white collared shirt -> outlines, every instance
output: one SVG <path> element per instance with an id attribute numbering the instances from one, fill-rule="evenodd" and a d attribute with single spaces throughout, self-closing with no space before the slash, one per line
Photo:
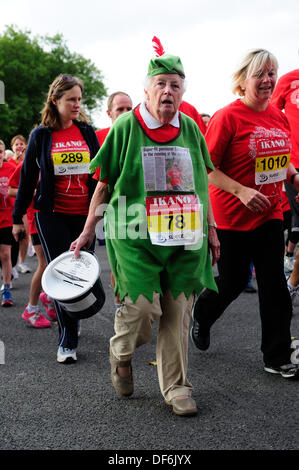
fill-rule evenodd
<path id="1" fill-rule="evenodd" d="M 163 126 L 164 125 L 157 120 L 152 115 L 146 108 L 145 102 L 142 102 L 140 106 L 140 114 L 146 125 L 149 129 L 155 129 L 159 128 Z M 174 116 L 170 123 L 173 127 L 180 128 L 179 114 L 178 110 Z"/>

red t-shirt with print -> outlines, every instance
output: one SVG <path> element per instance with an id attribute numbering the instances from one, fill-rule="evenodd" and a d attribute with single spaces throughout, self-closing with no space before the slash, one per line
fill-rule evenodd
<path id="1" fill-rule="evenodd" d="M 79 129 L 74 123 L 69 128 L 52 132 L 52 138 L 51 155 L 54 168 L 54 211 L 72 215 L 76 214 L 87 215 L 89 206 L 88 177 L 90 158 L 90 152 L 88 146 Z"/>
<path id="2" fill-rule="evenodd" d="M 292 152 L 291 161 L 296 168 L 299 168 L 299 69 L 296 69 L 282 76 L 278 81 L 270 102 L 280 110 L 285 110 L 285 115 L 287 116 L 291 130 L 291 134 Z"/>
<path id="3" fill-rule="evenodd" d="M 210 196 L 216 222 L 220 229 L 245 231 L 252 230 L 271 219 L 282 219 L 281 198 L 281 182 L 256 184 L 256 178 L 268 178 L 268 181 L 274 181 L 268 170 L 259 174 L 256 170 L 256 159 L 260 158 L 263 164 L 271 159 L 271 168 L 274 161 L 285 161 L 291 150 L 290 137 L 290 130 L 287 118 L 281 111 L 271 105 L 264 111 L 260 112 L 254 111 L 238 99 L 215 113 L 210 122 L 205 137 L 213 164 L 231 178 L 248 187 L 254 188 L 270 198 L 271 207 L 261 214 L 252 212 L 235 196 L 210 184 Z"/>
<path id="4" fill-rule="evenodd" d="M 13 223 L 12 216 L 14 205 L 14 198 L 8 196 L 9 179 L 15 169 L 15 165 L 9 163 L 4 161 L 0 170 L 0 228 L 12 227 Z"/>

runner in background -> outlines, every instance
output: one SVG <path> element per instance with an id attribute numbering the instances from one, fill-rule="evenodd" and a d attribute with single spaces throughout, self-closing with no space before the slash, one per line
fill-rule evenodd
<path id="1" fill-rule="evenodd" d="M 118 116 L 126 112 L 131 111 L 133 106 L 132 101 L 130 97 L 126 92 L 118 91 L 113 93 L 108 97 L 107 104 L 107 114 L 110 119 L 112 124 L 114 123 Z M 110 127 L 102 129 L 95 131 L 101 148 L 109 131 Z M 110 274 L 110 279 L 113 290 L 115 289 L 115 281 L 114 276 L 112 270 Z M 115 306 L 117 310 L 120 307 L 121 303 L 118 295 L 115 298 Z M 100 166 L 94 176 L 94 180 L 98 181 L 100 177 Z M 99 238 L 99 244 L 103 243 Z M 97 229 L 100 230 L 100 224 Z M 103 221 L 99 223 L 103 225 Z"/>
<path id="2" fill-rule="evenodd" d="M 133 105 L 130 96 L 126 93 L 122 91 L 118 91 L 113 93 L 108 97 L 107 104 L 107 108 L 106 112 L 112 123 L 113 124 L 117 117 L 122 114 L 131 110 Z M 98 226 L 96 231 L 96 235 L 99 245 L 105 245 L 105 236 L 103 226 L 103 221 L 101 221 Z M 100 147 L 102 146 L 109 131 L 111 126 L 97 130 L 96 133 L 99 143 Z M 115 282 L 112 271 L 111 274 L 110 279 L 113 290 L 115 286 Z M 100 171 L 99 167 L 94 177 L 97 181 L 99 179 Z M 120 305 L 119 300 L 115 299 L 115 303 L 117 309 Z"/>
<path id="3" fill-rule="evenodd" d="M 0 139 L 0 256 L 3 285 L 3 289 L 1 292 L 1 305 L 4 307 L 9 307 L 14 304 L 12 298 L 10 289 L 11 287 L 12 269 L 11 254 L 11 247 L 14 242 L 13 237 L 11 232 L 12 228 L 12 214 L 14 201 L 8 196 L 8 181 L 10 176 L 14 171 L 14 165 L 8 162 L 4 161 L 5 155 L 5 143 Z"/>
<path id="4" fill-rule="evenodd" d="M 107 104 L 107 109 L 106 113 L 111 120 L 112 125 L 119 115 L 132 110 L 132 101 L 130 97 L 126 92 L 118 91 L 113 93 L 108 97 Z M 107 135 L 111 127 L 109 127 L 95 131 L 100 145 L 101 147 Z"/>
<path id="5" fill-rule="evenodd" d="M 15 266 L 17 265 L 19 249 L 19 243 L 13 238 L 13 239 L 11 247 L 11 253 L 12 273 L 12 279 L 18 279 L 19 275 L 19 274 Z M 5 144 L 2 140 L 1 147 L 5 149 L 5 150 L 4 162 L 6 162 L 15 154 L 11 151 L 6 149 L 5 148 Z M 13 283 L 11 279 L 10 285 L 10 289 L 14 288 L 13 287 Z M 4 288 L 4 284 L 2 282 L 1 288 L 1 292 L 2 292 Z M 0 260 L 0 264 L 1 266 L 1 262 Z"/>
<path id="6" fill-rule="evenodd" d="M 26 141 L 25 137 L 19 134 L 19 135 L 14 136 L 11 141 L 11 148 L 13 152 L 13 153 L 12 157 L 8 161 L 16 167 L 19 163 L 23 162 L 27 145 L 27 141 Z"/>
<path id="7" fill-rule="evenodd" d="M 284 270 L 286 274 L 292 272 L 294 265 L 295 260 L 294 257 L 294 251 L 296 247 L 298 238 L 298 232 L 292 230 L 292 224 L 293 218 L 291 209 L 285 187 L 285 185 L 283 182 L 282 189 L 282 198 L 281 203 L 283 214 L 284 227 L 285 237 L 285 249 L 284 266 Z"/>
<path id="8" fill-rule="evenodd" d="M 23 222 L 25 230 L 24 234 L 25 236 L 19 241 L 18 252 L 18 262 L 16 266 L 17 271 L 23 274 L 30 273 L 31 271 L 27 264 L 25 263 L 28 251 L 29 243 L 29 227 L 28 223 L 27 214 L 25 214 L 24 217 Z M 27 142 L 24 136 L 20 135 L 17 135 L 12 138 L 11 143 L 11 147 L 14 153 L 13 157 L 8 161 L 16 166 L 23 162 L 27 146 Z M 14 250 L 12 260 L 13 265 L 14 267 L 15 258 L 16 254 Z"/>
<path id="9" fill-rule="evenodd" d="M 207 126 L 206 125 L 202 117 L 194 106 L 189 103 L 183 100 L 179 107 L 179 111 L 187 115 L 193 119 L 196 123 L 201 131 L 203 135 L 205 135 Z"/>
<path id="10" fill-rule="evenodd" d="M 281 110 L 285 111 L 291 130 L 291 142 L 292 146 L 291 161 L 298 172 L 299 170 L 299 69 L 295 69 L 280 77 L 278 81 L 271 100 L 271 104 Z M 293 271 L 292 275 L 288 281 L 288 286 L 293 302 L 299 290 L 299 253 L 294 258 L 294 252 L 299 240 L 299 203 L 296 198 L 297 192 L 293 186 L 286 181 L 285 186 L 292 214 L 292 237 L 290 246 L 288 248 L 285 259 L 285 266 L 288 272 Z"/>
<path id="11" fill-rule="evenodd" d="M 12 150 L 8 149 L 6 149 L 5 152 L 5 156 L 4 161 L 10 161 L 8 160 L 12 158 L 14 154 Z"/>
<path id="12" fill-rule="evenodd" d="M 211 116 L 210 115 L 205 113 L 201 113 L 201 116 L 207 128 L 209 122 L 211 118 Z"/>

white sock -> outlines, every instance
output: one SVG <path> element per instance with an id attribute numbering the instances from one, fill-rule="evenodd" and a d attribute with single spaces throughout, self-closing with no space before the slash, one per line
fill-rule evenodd
<path id="1" fill-rule="evenodd" d="M 27 310 L 29 314 L 34 313 L 35 313 L 39 310 L 39 306 L 37 305 L 38 306 L 33 306 L 30 304 L 28 304 L 27 309 Z"/>

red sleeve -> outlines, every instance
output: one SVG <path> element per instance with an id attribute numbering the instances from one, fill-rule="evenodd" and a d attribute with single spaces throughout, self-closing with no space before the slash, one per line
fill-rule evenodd
<path id="1" fill-rule="evenodd" d="M 101 129 L 95 132 L 98 139 L 98 140 L 100 147 L 102 146 L 108 133 L 110 129 L 110 127 L 108 128 Z"/>
<path id="2" fill-rule="evenodd" d="M 100 176 L 101 166 L 100 168 L 99 166 L 93 176 L 93 179 L 97 180 L 98 182 L 100 178 Z M 104 183 L 108 184 L 109 182 L 108 177 L 107 177 L 102 180 L 102 183 Z"/>
<path id="3" fill-rule="evenodd" d="M 232 133 L 231 120 L 227 118 L 227 114 L 220 110 L 214 114 L 209 123 L 205 138 L 210 155 L 213 163 L 216 168 L 220 167 L 223 156 L 231 141 Z"/>
<path id="4" fill-rule="evenodd" d="M 283 78 L 282 78 L 280 79 L 279 79 L 276 86 L 271 98 L 270 103 L 274 106 L 281 110 L 285 109 L 285 92 L 286 92 Z"/>
<path id="5" fill-rule="evenodd" d="M 207 129 L 206 125 L 201 116 L 194 106 L 189 103 L 182 101 L 181 106 L 180 104 L 179 111 L 180 111 L 185 114 L 192 118 L 195 121 L 203 135 L 206 133 L 206 129 Z"/>
<path id="6" fill-rule="evenodd" d="M 102 146 L 108 133 L 110 129 L 110 126 L 109 128 L 101 129 L 97 131 L 96 132 L 97 137 L 101 148 L 101 146 Z M 97 180 L 97 182 L 100 178 L 100 173 L 101 167 L 98 167 L 94 175 L 93 174 L 93 179 Z M 101 182 L 108 184 L 108 178 L 106 178 Z"/>
<path id="7" fill-rule="evenodd" d="M 22 163 L 20 163 L 10 177 L 8 181 L 8 186 L 12 187 L 13 188 L 18 188 L 19 186 L 21 171 Z"/>

